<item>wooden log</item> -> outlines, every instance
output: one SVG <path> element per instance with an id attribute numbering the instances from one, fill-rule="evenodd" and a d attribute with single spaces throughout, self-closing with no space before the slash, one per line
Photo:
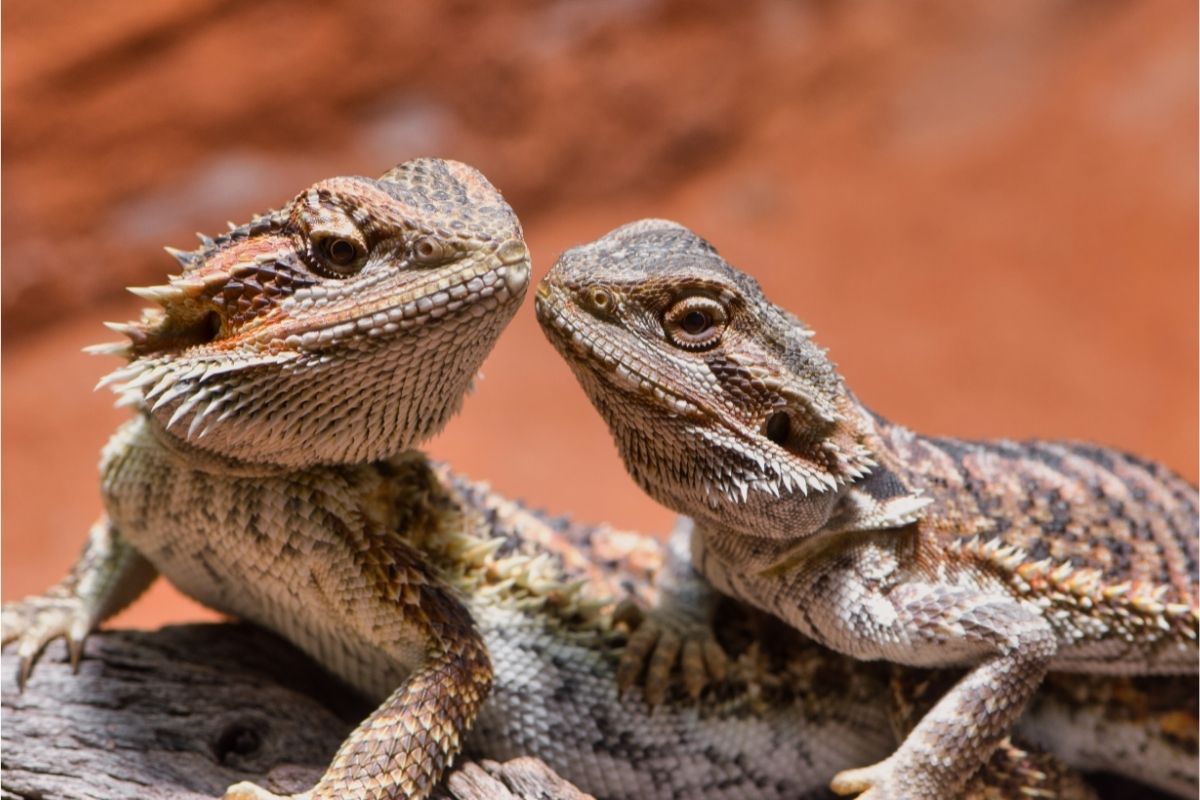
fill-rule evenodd
<path id="1" fill-rule="evenodd" d="M 132 631 L 101 632 L 88 639 L 78 674 L 72 674 L 63 642 L 52 643 L 35 668 L 23 693 L 16 690 L 16 659 L 10 646 L 3 655 L 0 742 L 0 798 L 37 800 L 192 800 L 220 797 L 226 787 L 240 780 L 253 780 L 275 791 L 296 792 L 315 783 L 346 734 L 370 711 L 370 705 L 334 680 L 288 643 L 260 629 L 236 624 L 170 626 L 154 632 Z M 535 758 L 521 758 L 503 764 L 487 761 L 459 765 L 436 796 L 450 800 L 551 800 L 582 800 L 587 797 Z"/>

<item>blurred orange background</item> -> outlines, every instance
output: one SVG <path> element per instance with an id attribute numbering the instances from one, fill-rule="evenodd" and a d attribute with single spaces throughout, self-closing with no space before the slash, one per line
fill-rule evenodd
<path id="1" fill-rule="evenodd" d="M 415 155 L 441 155 L 474 163 L 504 192 L 524 221 L 539 278 L 561 250 L 640 216 L 673 217 L 698 231 L 815 329 L 860 397 L 884 414 L 927 432 L 963 436 L 1076 437 L 1114 444 L 1167 463 L 1194 481 L 1197 473 L 1197 5 L 1166 0 L 1009 0 L 1005 3 L 644 0 L 462 3 L 7 0 L 3 5 L 3 597 L 9 599 L 46 588 L 66 571 L 100 509 L 95 468 L 100 446 L 126 414 L 91 387 L 114 363 L 80 354 L 80 346 L 112 337 L 99 322 L 130 317 L 140 305 L 120 287 L 155 282 L 175 265 L 159 246 L 192 247 L 191 231 L 213 232 L 289 198 L 315 179 L 345 173 L 375 175 Z M 524 308 L 495 350 L 462 414 L 427 450 L 503 491 L 555 512 L 661 533 L 671 520 L 627 479 L 601 422 Z M 146 626 L 211 616 L 161 583 L 113 624 Z"/>

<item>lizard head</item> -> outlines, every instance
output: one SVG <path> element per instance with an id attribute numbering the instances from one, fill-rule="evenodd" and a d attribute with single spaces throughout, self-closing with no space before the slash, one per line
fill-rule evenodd
<path id="1" fill-rule="evenodd" d="M 795 520 L 825 521 L 846 484 L 865 475 L 874 464 L 866 442 L 868 423 L 823 351 L 811 341 L 811 334 L 794 316 L 768 302 L 756 281 L 728 265 L 708 242 L 676 223 L 646 219 L 620 228 L 594 242 L 565 252 L 537 289 L 536 310 L 543 330 L 571 368 L 590 399 L 607 422 L 629 472 L 651 496 L 676 511 L 736 528 L 761 528 L 763 519 Z"/>
<path id="2" fill-rule="evenodd" d="M 458 408 L 478 368 L 525 295 L 531 265 L 518 220 L 496 189 L 477 170 L 458 162 L 424 159 L 401 164 L 377 180 L 341 176 L 316 183 L 285 206 L 213 239 L 201 235 L 201 247 L 191 252 L 170 251 L 183 268 L 164 285 L 130 290 L 155 304 L 136 322 L 109 325 L 128 336 L 128 342 L 96 346 L 93 351 L 125 356 L 130 362 L 105 378 L 122 400 L 146 410 L 169 434 L 207 451 L 240 460 L 298 466 L 366 461 L 394 454 L 435 434 Z"/>

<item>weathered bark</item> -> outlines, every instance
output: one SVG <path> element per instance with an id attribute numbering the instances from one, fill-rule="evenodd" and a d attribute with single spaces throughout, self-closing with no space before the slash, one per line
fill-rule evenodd
<path id="1" fill-rule="evenodd" d="M 72 675 L 62 642 L 52 644 L 37 665 L 24 692 L 16 692 L 16 659 L 9 648 L 3 658 L 3 724 L 0 728 L 0 799 L 191 800 L 219 797 L 227 786 L 240 780 L 254 780 L 274 790 L 299 791 L 316 781 L 343 738 L 369 711 L 369 705 L 336 682 L 282 639 L 245 625 L 169 626 L 156 632 L 124 631 L 95 634 L 88 640 L 78 674 Z M 580 798 L 587 797 L 534 758 L 463 765 L 450 777 L 441 796 L 458 800 Z"/>

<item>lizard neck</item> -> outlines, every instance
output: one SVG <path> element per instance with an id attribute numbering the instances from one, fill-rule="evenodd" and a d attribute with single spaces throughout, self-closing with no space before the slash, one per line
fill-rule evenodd
<path id="1" fill-rule="evenodd" d="M 735 571 L 752 572 L 766 571 L 813 556 L 836 541 L 848 541 L 841 534 L 900 530 L 919 520 L 930 499 L 913 486 L 900 449 L 904 442 L 917 438 L 914 434 L 864 407 L 848 392 L 839 408 L 845 419 L 843 424 L 854 430 L 854 438 L 870 452 L 873 462 L 867 474 L 822 492 L 794 493 L 785 497 L 759 497 L 752 492 L 744 502 L 719 508 L 707 508 L 696 518 L 696 540 L 710 558 Z"/>
<path id="2" fill-rule="evenodd" d="M 208 473 L 233 477 L 273 477 L 295 471 L 293 467 L 267 462 L 254 462 L 221 455 L 198 447 L 169 432 L 161 422 L 148 413 L 143 412 L 133 422 L 146 437 L 184 467 Z"/>

